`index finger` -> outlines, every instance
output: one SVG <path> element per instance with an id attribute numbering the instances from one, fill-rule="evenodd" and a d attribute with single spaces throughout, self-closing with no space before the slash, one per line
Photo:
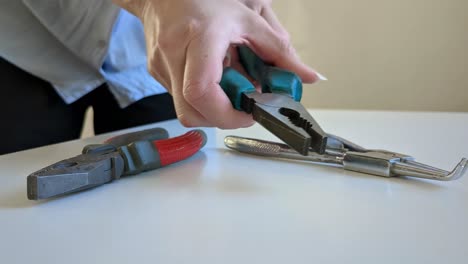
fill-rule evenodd
<path id="1" fill-rule="evenodd" d="M 220 128 L 236 128 L 249 126 L 253 124 L 252 116 L 234 109 L 229 99 L 219 84 L 223 71 L 223 61 L 225 57 L 231 41 L 229 35 L 220 31 L 208 30 L 190 42 L 187 50 L 183 90 L 183 94 L 186 101 L 210 122 Z"/>

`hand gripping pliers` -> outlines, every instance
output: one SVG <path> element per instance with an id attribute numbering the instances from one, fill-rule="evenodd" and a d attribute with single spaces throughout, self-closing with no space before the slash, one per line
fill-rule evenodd
<path id="1" fill-rule="evenodd" d="M 234 69 L 229 67 L 224 70 L 220 85 L 228 96 L 232 103 L 235 109 L 251 114 L 254 120 L 264 127 L 302 155 L 307 155 L 310 150 L 322 154 L 325 152 L 327 141 L 327 135 L 300 102 L 302 95 L 302 81 L 296 74 L 273 66 L 263 61 L 251 50 L 248 47 L 242 46 L 238 48 L 239 59 L 248 74 L 261 85 L 262 93 L 257 92 L 254 85 L 240 73 Z"/>
<path id="2" fill-rule="evenodd" d="M 175 138 L 168 138 L 168 132 L 160 127 L 126 134 L 109 139 L 103 144 L 86 145 L 80 155 L 60 161 L 33 173 L 27 177 L 27 195 L 29 200 L 36 200 L 54 197 L 95 187 L 118 179 L 123 176 L 134 175 L 142 172 L 159 168 L 188 158 L 193 155 L 206 144 L 206 134 L 201 130 L 193 130 Z"/>
<path id="3" fill-rule="evenodd" d="M 302 95 L 302 84 L 300 78 L 293 73 L 270 65 L 264 62 L 246 47 L 239 47 L 238 51 L 241 63 L 249 75 L 261 84 L 262 93 L 258 93 L 252 84 L 238 72 L 231 68 L 226 68 L 220 84 L 236 109 L 252 114 L 254 119 L 287 144 L 271 142 L 257 139 L 229 136 L 225 138 L 225 146 L 238 151 L 261 156 L 310 161 L 329 165 L 340 166 L 347 170 L 387 177 L 402 176 L 407 176 L 445 181 L 454 180 L 462 177 L 467 170 L 468 160 L 464 157 L 452 171 L 447 171 L 416 162 L 412 156 L 384 150 L 369 150 L 340 137 L 325 133 L 304 107 L 299 103 Z"/>

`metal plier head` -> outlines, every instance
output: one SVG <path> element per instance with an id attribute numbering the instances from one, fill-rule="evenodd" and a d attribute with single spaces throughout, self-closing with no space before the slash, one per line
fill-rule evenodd
<path id="1" fill-rule="evenodd" d="M 326 147 L 327 135 L 300 102 L 302 95 L 302 81 L 297 75 L 289 71 L 275 67 L 263 61 L 251 50 L 244 46 L 238 48 L 240 61 L 251 78 L 261 85 L 262 93 L 257 92 L 254 85 L 235 69 L 231 68 L 225 68 L 220 84 L 236 109 L 251 114 L 256 121 L 302 155 L 307 155 L 309 151 L 313 151 L 322 154 L 324 153 Z"/>
<path id="2" fill-rule="evenodd" d="M 29 175 L 27 179 L 27 193 L 28 199 L 33 200 L 43 199 L 57 196 L 95 187 L 112 181 L 119 178 L 123 174 L 124 166 L 124 160 L 115 147 L 109 146 L 108 150 L 96 151 L 93 153 L 85 153 L 69 159 L 66 159 L 46 167 Z"/>
<path id="3" fill-rule="evenodd" d="M 168 138 L 168 132 L 160 127 L 126 134 L 109 139 L 102 144 L 87 145 L 83 149 L 81 154 L 72 158 L 66 159 L 53 164 L 31 174 L 27 178 L 27 191 L 28 199 L 35 200 L 49 198 L 92 188 L 118 179 L 122 176 L 132 175 L 162 167 L 190 157 L 203 147 L 206 142 L 206 134 L 201 130 L 193 130 L 175 138 Z"/>

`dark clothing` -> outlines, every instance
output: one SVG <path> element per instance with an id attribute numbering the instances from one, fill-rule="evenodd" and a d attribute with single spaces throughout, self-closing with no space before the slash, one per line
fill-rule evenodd
<path id="1" fill-rule="evenodd" d="M 62 100 L 49 83 L 34 76 L 20 69 L 1 58 L 0 59 L 0 87 L 2 95 L 0 101 L 0 117 L 1 123 L 0 136 L 2 140 L 0 147 L 0 155 L 50 144 L 76 139 L 80 136 L 83 124 L 85 112 L 88 107 L 92 107 L 94 111 L 94 125 L 95 133 L 99 134 L 122 129 L 176 118 L 172 97 L 168 93 L 147 97 L 121 110 L 114 97 L 108 89 L 105 83 L 74 103 L 68 105 Z"/>

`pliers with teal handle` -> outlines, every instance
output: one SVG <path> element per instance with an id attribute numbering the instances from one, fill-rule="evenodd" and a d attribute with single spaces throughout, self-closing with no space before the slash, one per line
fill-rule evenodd
<path id="1" fill-rule="evenodd" d="M 250 76 L 261 85 L 262 93 L 257 92 L 254 85 L 238 71 L 231 67 L 225 68 L 220 85 L 231 101 L 235 109 L 251 114 L 256 121 L 302 155 L 307 155 L 310 149 L 320 154 L 324 154 L 327 143 L 327 135 L 300 102 L 302 95 L 302 82 L 299 76 L 291 72 L 271 65 L 261 60 L 252 50 L 242 45 L 238 50 L 240 62 L 249 76 Z"/>

